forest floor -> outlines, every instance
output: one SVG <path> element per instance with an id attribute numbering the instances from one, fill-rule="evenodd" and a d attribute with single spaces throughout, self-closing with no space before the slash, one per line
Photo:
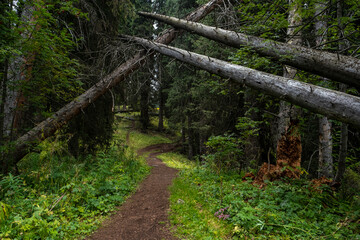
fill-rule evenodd
<path id="1" fill-rule="evenodd" d="M 150 153 L 147 158 L 148 165 L 152 167 L 151 173 L 141 184 L 135 194 L 130 197 L 119 209 L 116 213 L 103 223 L 101 227 L 92 235 L 87 239 L 122 239 L 126 240 L 133 239 L 155 239 L 165 239 L 169 240 L 176 239 L 170 231 L 170 224 L 168 218 L 170 192 L 168 188 L 177 174 L 178 170 L 166 166 L 157 156 L 160 154 L 173 151 L 176 147 L 176 144 L 162 143 L 143 148 L 137 151 L 137 155 L 144 155 Z M 128 131 L 127 140 L 128 144 L 130 140 Z"/>

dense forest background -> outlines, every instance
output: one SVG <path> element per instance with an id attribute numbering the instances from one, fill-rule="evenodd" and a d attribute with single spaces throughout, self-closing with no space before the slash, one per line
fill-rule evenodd
<path id="1" fill-rule="evenodd" d="M 158 124 L 159 131 L 163 131 L 164 119 L 168 120 L 171 131 L 180 131 L 184 153 L 191 159 L 195 157 L 201 159 L 210 152 L 208 140 L 216 142 L 213 151 L 218 152 L 228 147 L 235 153 L 226 157 L 229 166 L 244 170 L 250 167 L 257 169 L 263 162 L 276 163 L 277 143 L 284 132 L 294 121 L 301 141 L 301 167 L 311 178 L 324 176 L 341 180 L 346 165 L 346 176 L 356 176 L 358 171 L 359 147 L 359 129 L 318 115 L 206 72 L 157 54 L 145 66 L 85 109 L 54 137 L 54 141 L 60 139 L 67 144 L 69 153 L 75 156 L 86 155 L 109 145 L 112 134 L 115 106 L 123 106 L 123 110 L 141 111 L 140 120 L 144 132 L 149 126 L 149 115 L 155 108 L 159 109 L 160 120 Z M 17 166 L 11 163 L 11 156 L 6 154 L 15 140 L 82 92 L 97 82 L 136 51 L 132 45 L 122 43 L 115 37 L 123 33 L 152 39 L 167 27 L 163 24 L 137 16 L 136 11 L 151 11 L 180 18 L 205 1 L 64 1 L 10 1 L 2 3 L 1 26 L 2 41 L 1 62 L 1 130 L 2 168 L 5 173 Z M 358 39 L 359 17 L 358 3 L 354 1 L 274 1 L 230 1 L 223 4 L 205 19 L 205 24 L 269 39 L 296 44 L 355 57 L 359 57 L 359 43 Z M 273 74 L 288 76 L 307 82 L 357 95 L 358 88 L 336 83 L 302 71 L 296 71 L 259 55 L 247 46 L 237 50 L 186 32 L 174 41 L 175 46 Z"/>
<path id="2" fill-rule="evenodd" d="M 265 163 L 275 165 L 279 156 L 285 152 L 295 149 L 299 155 L 297 172 L 301 173 L 301 178 L 311 179 L 323 177 L 334 180 L 333 184 L 344 198 L 350 199 L 360 192 L 360 132 L 359 128 L 320 115 L 270 96 L 242 85 L 156 53 L 151 55 L 143 66 L 84 109 L 44 143 L 28 151 L 40 154 L 51 151 L 51 155 L 70 156 L 81 162 L 88 156 L 111 148 L 116 112 L 140 112 L 138 120 L 143 133 L 155 127 L 150 121 L 152 115 L 158 115 L 157 131 L 179 135 L 182 151 L 189 159 L 240 173 L 257 171 Z M 103 0 L 21 0 L 16 1 L 2 1 L 0 7 L 0 160 L 1 178 L 27 172 L 21 162 L 15 161 L 12 153 L 17 139 L 105 77 L 121 64 L 140 51 L 141 47 L 121 38 L 121 34 L 133 35 L 153 40 L 168 28 L 164 23 L 138 16 L 137 11 L 148 11 L 181 18 L 208 1 L 202 0 Z M 359 58 L 360 54 L 360 3 L 356 0 L 241 0 L 222 0 L 218 7 L 203 20 L 204 24 L 277 41 Z M 283 65 L 278 61 L 260 55 L 250 47 L 232 48 L 197 35 L 184 32 L 171 44 L 177 47 L 276 75 L 285 76 L 309 83 L 359 96 L 359 88 L 332 81 L 328 79 Z M 279 149 L 278 144 L 285 134 L 297 138 L 290 149 Z"/>

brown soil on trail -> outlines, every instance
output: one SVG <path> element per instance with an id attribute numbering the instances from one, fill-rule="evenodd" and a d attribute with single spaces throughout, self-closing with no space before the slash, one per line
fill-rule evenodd
<path id="1" fill-rule="evenodd" d="M 148 164 L 153 167 L 150 174 L 140 185 L 136 193 L 129 198 L 110 219 L 106 220 L 100 228 L 92 235 L 86 239 L 97 239 L 105 240 L 109 239 L 134 240 L 173 240 L 177 239 L 172 234 L 169 229 L 170 224 L 168 218 L 170 192 L 167 188 L 172 184 L 172 180 L 176 177 L 177 170 L 166 166 L 157 156 L 162 153 L 172 151 L 177 147 L 173 144 L 156 144 L 137 151 L 139 155 L 149 152 L 151 152 L 147 160 Z"/>

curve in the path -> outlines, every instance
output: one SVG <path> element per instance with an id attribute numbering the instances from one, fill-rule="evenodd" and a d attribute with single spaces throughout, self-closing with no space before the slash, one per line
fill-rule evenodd
<path id="1" fill-rule="evenodd" d="M 168 218 L 170 192 L 167 188 L 172 184 L 172 180 L 176 177 L 177 170 L 166 166 L 157 156 L 162 153 L 171 151 L 176 148 L 176 144 L 157 144 L 145 148 L 138 151 L 138 154 L 150 153 L 147 159 L 148 164 L 153 167 L 150 174 L 140 185 L 136 193 L 129 198 L 120 208 L 118 212 L 109 219 L 91 236 L 87 239 L 97 239 L 105 240 L 109 239 L 130 240 L 173 240 L 177 239 L 172 234 L 169 229 L 170 224 Z"/>

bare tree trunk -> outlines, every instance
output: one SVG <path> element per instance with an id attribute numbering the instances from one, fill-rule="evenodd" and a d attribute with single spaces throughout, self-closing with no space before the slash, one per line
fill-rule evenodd
<path id="1" fill-rule="evenodd" d="M 139 68 L 146 59 L 147 55 L 145 51 L 142 51 L 121 65 L 108 75 L 101 80 L 96 84 L 74 100 L 59 110 L 51 117 L 42 122 L 21 137 L 17 139 L 14 146 L 14 150 L 12 153 L 12 158 L 13 162 L 10 164 L 14 165 L 23 158 L 26 154 L 30 152 L 32 147 L 41 141 L 54 134 L 57 129 L 59 129 L 90 104 L 96 100 L 111 88 L 119 83 L 128 75 Z M 216 6 L 222 2 L 222 0 L 211 0 L 188 15 L 186 19 L 190 21 L 198 21 L 204 17 L 213 10 Z M 157 42 L 166 44 L 171 42 L 179 34 L 179 30 L 171 29 L 156 39 Z"/>
<path id="2" fill-rule="evenodd" d="M 331 123 L 328 118 L 324 116 L 319 119 L 319 162 L 318 171 L 319 169 L 318 176 L 320 177 L 324 176 L 328 178 L 333 177 L 333 169 L 332 146 L 332 137 L 331 130 L 332 128 Z M 327 24 L 324 18 L 326 17 L 325 8 L 326 10 L 326 0 L 322 0 L 315 3 L 315 16 L 317 16 L 315 23 L 316 45 L 320 45 L 327 41 L 326 37 Z M 322 77 L 322 81 L 326 82 L 328 79 Z"/>
<path id="3" fill-rule="evenodd" d="M 235 81 L 281 99 L 295 104 L 310 110 L 340 121 L 360 126 L 360 98 L 358 97 L 306 83 L 266 73 L 230 63 L 213 58 L 166 45 L 153 42 L 148 40 L 135 37 L 128 37 L 128 39 L 137 42 L 145 47 L 187 63 L 223 77 L 230 78 Z"/>
<path id="4" fill-rule="evenodd" d="M 5 143 L 4 139 L 5 133 L 5 128 L 4 124 L 5 116 L 5 102 L 7 97 L 8 83 L 8 76 L 9 62 L 9 58 L 7 55 L 4 60 L 0 62 L 0 80 L 1 78 L 0 87 L 0 97 L 1 95 L 0 102 L 0 146 L 1 146 Z M 7 4 L 6 7 L 4 3 L 4 8 L 0 9 L 0 14 L 5 16 L 5 14 L 8 10 L 10 12 L 12 7 L 11 4 Z M 0 156 L 0 165 L 2 162 L 4 166 L 5 166 L 3 153 L 1 153 Z M 11 24 L 10 20 L 5 23 L 1 23 L 7 26 L 4 28 L 11 28 Z"/>
<path id="5" fill-rule="evenodd" d="M 295 167 L 300 167 L 301 159 L 302 148 L 301 141 L 301 136 L 299 133 L 299 118 L 301 114 L 301 110 L 292 105 L 281 100 L 279 110 L 278 129 L 277 134 L 278 138 L 276 139 L 277 145 L 276 152 L 277 160 L 276 165 L 281 165 L 281 167 L 289 166 L 293 168 L 292 171 L 296 172 L 295 176 L 299 176 L 298 171 Z M 292 0 L 290 0 L 289 3 L 288 26 L 297 26 L 301 25 L 302 20 L 301 19 L 299 5 Z M 300 35 L 296 35 L 295 28 L 289 27 L 287 30 L 288 41 L 287 43 L 291 45 L 301 45 L 302 40 Z M 297 70 L 295 68 L 288 66 L 284 66 L 284 71 L 283 76 L 287 78 L 296 79 Z M 288 153 L 291 151 L 293 153 L 290 158 Z M 293 136 L 288 136 L 291 131 Z"/>
<path id="6" fill-rule="evenodd" d="M 172 17 L 163 16 L 163 15 L 140 12 L 139 14 L 156 19 L 186 30 L 223 43 L 238 48 L 245 46 L 250 46 L 260 54 L 274 58 L 285 64 L 334 80 L 354 86 L 360 86 L 360 60 L 352 57 L 316 50 L 304 47 L 274 41 L 244 34 L 226 30 L 219 28 L 207 26 L 203 24 L 182 20 Z"/>
<path id="7" fill-rule="evenodd" d="M 160 131 L 160 132 L 164 130 L 164 111 L 165 103 L 165 99 L 163 91 L 163 87 L 161 86 L 160 85 L 159 94 L 159 116 L 158 127 L 158 131 Z"/>
<path id="8" fill-rule="evenodd" d="M 277 135 L 276 142 L 278 142 L 285 133 L 288 128 L 289 128 L 291 119 L 297 119 L 298 112 L 295 106 L 293 106 L 281 100 L 279 110 L 279 118 Z M 288 26 L 297 26 L 301 24 L 301 18 L 299 14 L 300 9 L 298 5 L 294 4 L 294 1 L 289 1 L 289 5 Z M 288 40 L 287 44 L 292 45 L 301 45 L 302 40 L 300 35 L 294 36 L 295 32 L 295 28 L 288 27 L 287 32 Z M 287 78 L 296 79 L 297 70 L 295 68 L 284 65 L 284 71 L 283 76 Z"/>
<path id="9" fill-rule="evenodd" d="M 19 96 L 20 96 L 19 85 L 26 79 L 24 72 L 25 61 L 24 56 L 15 53 L 13 56 L 9 57 L 5 60 L 5 63 L 3 75 L 1 99 L 1 105 L 0 116 L 1 114 L 0 126 L 1 130 L 0 145 L 7 145 L 15 138 L 14 133 L 19 126 L 15 124 L 16 130 L 14 127 L 15 120 L 20 118 L 16 118 L 20 103 Z M 6 174 L 11 166 L 11 162 L 6 152 L 11 149 L 7 146 L 5 151 L 2 151 L 1 156 L 1 172 Z M 33 8 L 27 4 L 25 4 L 21 12 L 21 21 L 28 22 L 32 20 L 33 14 Z M 25 32 L 21 34 L 22 39 L 29 38 L 29 32 Z M 15 28 L 10 19 L 6 23 L 8 28 Z M 8 11 L 12 11 L 14 1 L 10 1 L 8 6 Z"/>
<path id="10" fill-rule="evenodd" d="M 341 182 L 346 169 L 346 161 L 347 153 L 348 145 L 347 147 L 348 137 L 348 124 L 342 122 L 341 129 L 340 148 L 338 162 L 338 166 L 335 178 L 335 182 Z M 342 1 L 338 0 L 337 5 L 337 11 L 338 29 L 339 27 L 338 36 L 339 38 L 343 36 L 343 26 L 341 22 L 341 18 L 343 17 L 342 6 Z M 340 88 L 339 90 L 343 92 L 346 92 L 347 86 L 344 84 L 340 84 Z M 343 50 L 345 47 L 345 45 L 344 41 L 340 41 L 339 44 L 339 50 Z"/>
<path id="11" fill-rule="evenodd" d="M 24 66 L 24 60 L 22 56 L 15 56 L 13 59 L 9 60 L 8 66 L 7 79 L 7 83 L 6 96 L 4 102 L 4 119 L 3 128 L 4 134 L 9 140 L 13 140 L 14 125 L 15 117 L 17 110 L 20 106 L 19 99 L 20 94 L 19 87 L 19 83 L 25 80 L 23 72 L 22 66 Z"/>
<path id="12" fill-rule="evenodd" d="M 192 127 L 192 117 L 190 112 L 187 117 L 187 121 L 188 139 L 188 159 L 193 159 L 194 155 L 194 150 L 195 152 L 194 145 L 194 131 Z"/>
<path id="13" fill-rule="evenodd" d="M 4 143 L 5 130 L 4 123 L 5 113 L 4 115 L 5 103 L 7 97 L 7 93 L 8 85 L 7 87 L 8 77 L 8 59 L 6 59 L 2 65 L 1 68 L 0 76 L 2 76 L 1 84 L 0 89 L 1 89 L 0 116 L 0 143 Z"/>
<path id="14" fill-rule="evenodd" d="M 164 121 L 163 117 L 165 104 L 165 97 L 163 91 L 163 87 L 164 85 L 162 77 L 162 61 L 161 63 L 162 56 L 159 54 L 158 58 L 157 56 L 158 64 L 158 82 L 160 86 L 159 89 L 159 116 L 158 127 L 158 131 L 163 131 L 164 127 Z"/>
<path id="15" fill-rule="evenodd" d="M 332 146 L 331 123 L 327 117 L 323 117 L 319 119 L 319 172 L 318 177 L 322 177 L 324 176 L 328 178 L 329 178 L 333 177 L 333 168 L 332 147 Z"/>
<path id="16" fill-rule="evenodd" d="M 186 131 L 185 122 L 185 118 L 183 118 L 181 124 L 181 144 L 183 149 L 182 150 L 185 155 L 186 149 L 186 145 L 185 147 L 186 139 Z"/>
<path id="17" fill-rule="evenodd" d="M 8 59 L 6 59 L 2 67 L 1 71 L 2 77 L 1 88 L 0 117 L 0 146 L 1 146 L 7 142 L 7 140 L 5 136 L 5 127 L 4 123 L 5 117 L 6 116 L 4 111 L 5 107 L 5 102 L 7 98 L 7 93 L 8 85 L 7 87 L 8 77 Z M 6 159 L 6 155 L 3 150 L 0 154 L 0 162 L 2 170 L 1 173 L 7 173 L 8 171 L 8 160 Z"/>
<path id="18" fill-rule="evenodd" d="M 8 59 L 7 66 L 7 70 L 6 81 L 6 85 L 7 89 L 3 89 L 6 93 L 4 99 L 4 111 L 3 109 L 4 118 L 3 125 L 2 125 L 4 136 L 6 136 L 7 140 L 14 140 L 13 133 L 15 131 L 14 127 L 15 117 L 18 111 L 20 103 L 19 96 L 21 95 L 20 86 L 19 88 L 20 83 L 26 80 L 25 73 L 24 69 L 26 65 L 25 58 L 24 56 L 17 54 L 13 54 L 15 55 Z M 28 4 L 25 4 L 21 12 L 21 18 L 20 16 L 22 22 L 29 22 L 33 20 L 33 7 Z M 23 33 L 22 32 L 21 37 L 25 39 L 29 37 L 30 33 L 27 31 Z M 8 8 L 13 9 L 13 2 L 12 0 Z M 9 19 L 8 26 L 10 28 L 16 26 L 11 26 L 12 24 Z"/>
<path id="19" fill-rule="evenodd" d="M 338 166 L 335 178 L 335 182 L 341 182 L 346 169 L 346 163 L 347 151 L 348 145 L 347 147 L 348 137 L 348 124 L 344 123 L 342 123 L 341 128 L 340 151 L 339 153 Z"/>
<path id="20" fill-rule="evenodd" d="M 158 129 L 161 133 L 164 129 L 164 116 L 165 98 L 164 94 L 165 95 L 163 91 L 164 91 L 164 84 L 162 81 L 162 71 L 161 60 L 159 60 L 159 65 L 158 63 L 159 71 L 159 82 L 160 86 L 159 91 L 159 120 Z M 159 59 L 161 59 L 161 57 L 159 54 Z"/>
<path id="21" fill-rule="evenodd" d="M 150 85 L 150 78 L 148 79 L 146 79 L 144 84 L 142 84 L 140 92 L 141 92 L 140 101 L 140 121 L 142 125 L 142 131 L 145 132 L 146 132 L 149 126 L 150 121 L 149 116 L 149 105 Z"/>

